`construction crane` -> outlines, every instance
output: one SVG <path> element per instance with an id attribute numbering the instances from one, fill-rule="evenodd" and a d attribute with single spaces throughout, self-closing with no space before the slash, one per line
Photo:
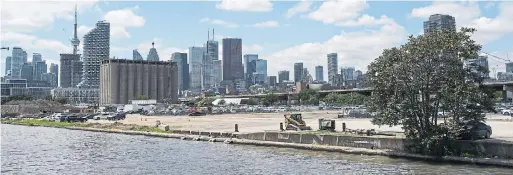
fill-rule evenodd
<path id="1" fill-rule="evenodd" d="M 510 60 L 509 60 L 509 56 L 507 56 L 508 58 L 506 59 L 496 56 L 486 52 L 482 51 L 481 52 L 487 55 L 501 60 L 509 62 L 513 62 Z"/>
<path id="2" fill-rule="evenodd" d="M 1 47 L 1 50 L 9 50 L 9 47 Z"/>

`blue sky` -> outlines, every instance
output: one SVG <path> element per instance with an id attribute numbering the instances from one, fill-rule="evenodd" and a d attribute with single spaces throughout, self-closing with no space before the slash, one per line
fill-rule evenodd
<path id="1" fill-rule="evenodd" d="M 161 59 L 168 60 L 172 52 L 187 52 L 188 47 L 195 45 L 199 46 L 206 42 L 208 29 L 215 28 L 215 39 L 220 41 L 224 37 L 235 37 L 242 38 L 243 46 L 243 54 L 259 54 L 260 58 L 268 60 L 268 75 L 276 75 L 279 70 L 293 70 L 293 62 L 303 62 L 312 74 L 316 65 L 325 65 L 324 73 L 326 78 L 326 54 L 333 52 L 339 53 L 339 67 L 349 66 L 365 70 L 367 65 L 385 49 L 403 44 L 408 35 L 419 35 L 422 30 L 422 23 L 429 15 L 437 13 L 455 15 L 458 27 L 466 26 L 479 29 L 473 38 L 483 46 L 483 50 L 506 59 L 509 52 L 509 58 L 513 60 L 513 12 L 504 9 L 513 9 L 512 2 L 423 2 L 343 1 L 264 1 L 238 0 L 240 1 L 194 1 L 190 2 L 164 1 L 150 2 L 144 1 L 114 2 L 96 1 L 61 2 L 2 2 L 1 45 L 5 47 L 19 46 L 28 51 L 30 61 L 32 53 L 41 53 L 47 62 L 58 63 L 59 53 L 72 51 L 69 40 L 72 36 L 73 26 L 73 6 L 78 5 L 79 40 L 99 20 L 106 20 L 111 23 L 111 57 L 132 58 L 132 50 L 137 48 L 144 58 L 148 53 L 152 41 L 156 42 L 156 47 Z M 504 61 L 490 58 L 490 66 L 497 71 L 504 71 Z M 5 57 L 12 55 L 7 51 L 1 51 L 2 76 L 4 72 Z"/>

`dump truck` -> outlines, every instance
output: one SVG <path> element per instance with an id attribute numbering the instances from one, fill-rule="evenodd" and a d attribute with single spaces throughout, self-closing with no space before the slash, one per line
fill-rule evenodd
<path id="1" fill-rule="evenodd" d="M 312 130 L 311 127 L 307 126 L 306 125 L 305 121 L 302 119 L 302 115 L 300 114 L 292 114 L 288 115 L 286 114 L 284 115 L 285 121 L 286 130 L 294 130 L 298 131 L 307 130 Z"/>

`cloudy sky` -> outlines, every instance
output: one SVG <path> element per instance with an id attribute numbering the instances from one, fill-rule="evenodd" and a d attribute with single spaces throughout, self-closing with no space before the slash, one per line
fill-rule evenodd
<path id="1" fill-rule="evenodd" d="M 58 63 L 60 53 L 72 51 L 69 40 L 72 36 L 73 26 L 73 11 L 76 3 L 78 7 L 79 39 L 99 21 L 105 20 L 111 23 L 111 56 L 132 59 L 132 49 L 138 49 L 145 58 L 153 40 L 161 60 L 168 60 L 173 52 L 187 52 L 189 46 L 199 46 L 207 40 L 207 31 L 215 27 L 215 39 L 220 41 L 225 37 L 235 37 L 242 38 L 243 46 L 243 54 L 259 54 L 260 58 L 268 60 L 268 75 L 276 75 L 279 70 L 293 70 L 293 62 L 303 62 L 312 73 L 316 65 L 324 65 L 326 74 L 326 54 L 334 52 L 339 53 L 339 67 L 351 66 L 366 71 L 366 66 L 385 49 L 403 44 L 409 35 L 417 35 L 422 33 L 422 23 L 432 14 L 438 13 L 456 16 L 457 27 L 473 27 L 479 31 L 472 37 L 483 46 L 483 50 L 505 59 L 513 59 L 513 2 L 475 2 L 471 1 L 457 2 L 401 2 L 363 1 L 348 0 L 342 1 L 295 1 L 239 0 L 174 2 L 170 1 L 151 2 L 141 1 L 118 2 L 94 1 L 64 1 L 43 2 L 19 0 L 17 1 L 1 1 L 1 46 L 6 47 L 20 46 L 28 51 L 30 61 L 32 53 L 41 53 L 47 62 Z M 497 71 L 504 71 L 506 61 L 494 58 L 489 58 L 490 66 Z M 5 57 L 10 56 L 12 52 L 1 50 L 1 74 L 4 75 Z"/>

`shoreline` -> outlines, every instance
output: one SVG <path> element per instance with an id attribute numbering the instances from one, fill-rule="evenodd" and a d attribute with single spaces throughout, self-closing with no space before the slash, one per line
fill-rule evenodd
<path id="1" fill-rule="evenodd" d="M 513 160 L 506 159 L 484 158 L 475 158 L 451 156 L 440 157 L 416 154 L 409 153 L 405 152 L 382 149 L 374 149 L 350 147 L 313 144 L 290 143 L 275 141 L 267 141 L 233 138 L 238 135 L 234 133 L 218 136 L 229 136 L 227 137 L 211 137 L 209 132 L 202 132 L 198 131 L 197 134 L 193 132 L 188 132 L 191 134 L 175 133 L 172 130 L 168 131 L 159 130 L 163 132 L 148 131 L 124 130 L 120 129 L 87 127 L 75 126 L 51 126 L 17 123 L 4 123 L 2 120 L 2 124 L 19 125 L 26 126 L 45 127 L 60 128 L 72 130 L 121 134 L 132 135 L 140 135 L 154 137 L 169 138 L 196 141 L 221 142 L 228 144 L 232 144 L 258 146 L 288 148 L 316 151 L 336 152 L 348 154 L 371 155 L 385 156 L 393 158 L 402 158 L 416 160 L 435 162 L 455 163 L 462 164 L 470 164 L 488 166 L 493 166 L 509 168 L 513 168 Z"/>

